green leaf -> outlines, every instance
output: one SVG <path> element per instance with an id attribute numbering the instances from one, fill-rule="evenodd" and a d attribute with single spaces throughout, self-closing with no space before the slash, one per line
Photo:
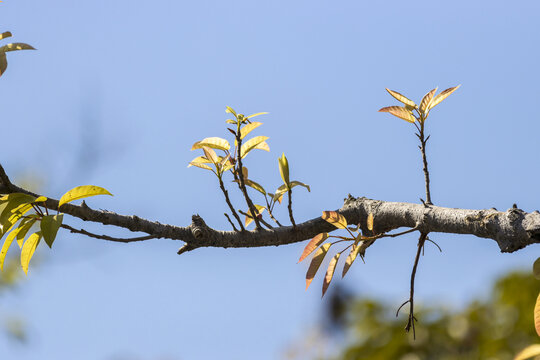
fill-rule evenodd
<path id="1" fill-rule="evenodd" d="M 513 360 L 524 360 L 529 359 L 533 357 L 538 356 L 540 355 L 540 344 L 534 344 L 528 346 L 516 355 Z"/>
<path id="2" fill-rule="evenodd" d="M 31 235 L 24 244 L 21 251 L 21 264 L 24 272 L 27 276 L 28 271 L 29 263 L 39 243 L 42 236 L 41 232 L 36 232 Z"/>
<path id="3" fill-rule="evenodd" d="M 96 186 L 92 185 L 82 185 L 84 186 L 79 186 L 72 189 L 64 194 L 61 198 L 59 202 L 59 208 L 64 204 L 83 198 L 99 195 L 108 195 L 113 196 L 109 191 L 101 187 Z"/>
<path id="4" fill-rule="evenodd" d="M 449 88 L 441 92 L 441 93 L 434 97 L 430 104 L 428 108 L 428 110 L 434 107 L 440 103 L 461 86 L 462 85 L 457 85 L 459 86 Z"/>
<path id="5" fill-rule="evenodd" d="M 5 38 L 11 37 L 12 35 L 12 33 L 8 31 L 1 33 L 0 36 L 0 40 L 4 39 Z"/>
<path id="6" fill-rule="evenodd" d="M 540 258 L 537 258 L 534 263 L 533 266 L 533 273 L 535 278 L 540 280 Z"/>
<path id="7" fill-rule="evenodd" d="M 242 139 L 247 135 L 253 130 L 263 124 L 260 122 L 252 122 L 248 124 L 247 124 L 241 128 L 240 133 L 240 138 Z"/>
<path id="8" fill-rule="evenodd" d="M 397 100 L 410 107 L 415 108 L 416 106 L 416 104 L 414 102 L 403 95 L 395 91 L 386 88 L 387 92 Z"/>
<path id="9" fill-rule="evenodd" d="M 259 184 L 254 181 L 248 179 L 244 179 L 244 181 L 245 185 L 250 187 L 260 192 L 261 194 L 266 195 L 266 192 L 264 188 Z"/>
<path id="10" fill-rule="evenodd" d="M 6 52 L 22 50 L 36 50 L 35 48 L 30 45 L 23 43 L 11 43 L 0 47 L 0 52 Z"/>
<path id="11" fill-rule="evenodd" d="M 63 214 L 58 215 L 47 215 L 42 218 L 40 226 L 42 235 L 47 245 L 51 248 L 56 236 L 59 229 L 62 224 L 63 218 Z"/>
<path id="12" fill-rule="evenodd" d="M 395 116 L 411 123 L 414 123 L 416 120 L 411 111 L 404 107 L 398 106 L 388 106 L 390 107 L 385 107 L 380 109 L 379 112 L 388 112 Z"/>
<path id="13" fill-rule="evenodd" d="M 347 222 L 344 216 L 334 211 L 323 211 L 322 219 L 328 222 L 336 227 L 340 229 L 345 229 L 347 226 Z"/>
<path id="14" fill-rule="evenodd" d="M 338 253 L 334 255 L 334 256 L 331 260 L 327 269 L 327 271 L 324 280 L 322 290 L 322 296 L 324 297 L 325 293 L 327 290 L 333 277 L 335 270 L 337 264 L 341 253 Z"/>
<path id="15" fill-rule="evenodd" d="M 288 191 L 288 187 L 287 184 L 283 184 L 278 188 L 273 196 L 273 200 L 278 202 L 281 203 L 281 200 L 284 194 Z"/>
<path id="16" fill-rule="evenodd" d="M 307 290 L 317 272 L 327 253 L 332 243 L 325 243 L 318 249 L 313 258 L 306 274 L 306 290 Z"/>
<path id="17" fill-rule="evenodd" d="M 241 157 L 244 158 L 250 151 L 254 149 L 259 145 L 264 142 L 269 138 L 265 136 L 257 136 L 255 137 L 250 139 L 243 144 L 242 143 L 241 150 Z"/>
<path id="18" fill-rule="evenodd" d="M 230 145 L 228 141 L 224 139 L 217 137 L 209 137 L 197 142 L 193 144 L 191 150 L 194 150 L 202 148 L 205 146 L 211 148 L 219 150 L 223 150 L 225 151 L 230 149 Z"/>
<path id="19" fill-rule="evenodd" d="M 290 188 L 289 172 L 289 168 L 288 161 L 283 152 L 282 155 L 279 159 L 278 158 L 280 174 L 282 179 L 287 186 L 287 188 Z"/>
<path id="20" fill-rule="evenodd" d="M 437 89 L 437 88 L 430 90 L 422 99 L 421 102 L 419 109 L 420 113 L 424 113 L 429 110 L 431 102 L 432 102 L 433 98 L 434 95 Z"/>
<path id="21" fill-rule="evenodd" d="M 361 248 L 361 244 L 359 243 L 354 243 L 352 246 L 351 250 L 346 260 L 343 270 L 342 277 L 344 277 L 348 271 L 350 267 L 357 257 L 358 254 Z"/>
<path id="22" fill-rule="evenodd" d="M 25 219 L 23 219 L 19 225 L 19 230 L 17 234 L 16 233 L 17 242 L 19 246 L 19 248 L 22 248 L 24 239 L 26 235 L 28 232 L 38 219 L 38 215 L 30 215 L 33 217 L 29 217 Z"/>
<path id="23" fill-rule="evenodd" d="M 309 192 L 310 192 L 310 188 L 309 185 L 307 185 L 301 182 L 297 181 L 291 181 L 290 183 L 290 187 L 291 189 L 295 187 L 296 186 L 301 186 L 305 187 L 308 191 Z"/>
<path id="24" fill-rule="evenodd" d="M 323 242 L 328 238 L 328 233 L 321 233 L 312 238 L 311 240 L 306 246 L 303 251 L 298 261 L 298 263 L 302 261 L 308 256 Z"/>

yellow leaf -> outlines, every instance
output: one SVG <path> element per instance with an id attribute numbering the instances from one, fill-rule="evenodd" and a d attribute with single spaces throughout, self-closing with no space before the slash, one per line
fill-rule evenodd
<path id="1" fill-rule="evenodd" d="M 280 174 L 282 179 L 287 186 L 288 188 L 290 183 L 289 178 L 289 168 L 288 161 L 283 152 L 281 158 L 278 158 Z"/>
<path id="2" fill-rule="evenodd" d="M 244 182 L 246 186 L 249 186 L 254 189 L 258 191 L 264 195 L 266 195 L 266 192 L 264 188 L 259 184 L 254 181 L 248 179 L 244 179 Z"/>
<path id="3" fill-rule="evenodd" d="M 202 147 L 202 148 L 205 154 L 205 157 L 210 160 L 213 164 L 215 164 L 219 163 L 219 158 L 213 149 L 209 147 L 205 146 Z"/>
<path id="4" fill-rule="evenodd" d="M 324 296 L 333 277 L 337 263 L 341 254 L 337 252 L 331 260 L 327 269 L 327 271 L 324 280 L 322 290 L 322 296 Z"/>
<path id="5" fill-rule="evenodd" d="M 4 39 L 5 38 L 11 37 L 12 35 L 12 33 L 8 31 L 5 31 L 7 32 L 2 32 L 4 33 L 0 34 L 0 40 Z"/>
<path id="6" fill-rule="evenodd" d="M 26 275 L 28 272 L 29 263 L 32 257 L 41 238 L 41 232 L 36 232 L 31 235 L 24 244 L 21 251 L 21 264 L 24 271 Z"/>
<path id="7" fill-rule="evenodd" d="M 233 114 L 236 118 L 237 116 L 237 115 L 235 111 L 235 110 L 228 106 L 226 106 L 226 113 L 230 113 Z"/>
<path id="8" fill-rule="evenodd" d="M 534 318 L 535 328 L 538 335 L 540 336 L 540 295 L 539 293 L 534 309 Z"/>
<path id="9" fill-rule="evenodd" d="M 47 201 L 47 197 L 43 196 L 40 196 L 34 201 L 35 203 L 39 202 L 43 202 Z"/>
<path id="10" fill-rule="evenodd" d="M 334 211 L 323 211 L 322 219 L 328 222 L 336 227 L 340 229 L 345 229 L 347 226 L 347 222 L 345 218 L 340 214 Z"/>
<path id="11" fill-rule="evenodd" d="M 309 193 L 310 191 L 310 186 L 299 181 L 291 181 L 290 183 L 290 187 L 291 189 L 295 187 L 296 186 L 301 186 L 305 187 L 308 191 Z"/>
<path id="12" fill-rule="evenodd" d="M 109 191 L 101 187 L 96 186 L 92 185 L 82 185 L 84 186 L 79 186 L 72 189 L 64 194 L 61 198 L 59 202 L 59 207 L 66 203 L 67 203 L 83 198 L 99 195 L 108 195 L 113 196 Z"/>
<path id="13" fill-rule="evenodd" d="M 19 248 L 22 248 L 24 239 L 26 235 L 31 228 L 37 220 L 37 215 L 33 215 L 32 219 L 31 217 L 26 219 L 22 221 L 21 222 L 19 226 L 20 230 L 18 232 L 16 236 L 18 245 L 19 245 Z M 27 220 L 28 219 L 28 221 L 24 221 Z"/>
<path id="14" fill-rule="evenodd" d="M 3 266 L 4 262 L 7 252 L 13 241 L 18 232 L 22 229 L 21 228 L 19 225 L 19 227 L 13 230 L 6 238 L 3 245 L 1 250 L 0 251 L 0 270 L 4 271 L 3 270 Z"/>
<path id="15" fill-rule="evenodd" d="M 373 231 L 373 224 L 374 218 L 372 213 L 371 212 L 368 216 L 367 221 L 367 226 L 368 230 Z"/>
<path id="16" fill-rule="evenodd" d="M 268 139 L 268 137 L 264 136 L 257 136 L 255 137 L 250 139 L 243 144 L 242 143 L 241 150 L 241 157 L 244 158 L 251 150 L 255 149 L 258 145 L 262 143 Z"/>
<path id="17" fill-rule="evenodd" d="M 209 166 L 202 163 L 193 162 L 189 162 L 191 163 L 187 166 L 189 167 L 190 166 L 195 166 L 203 169 L 212 170 L 210 171 L 214 170 Z"/>
<path id="18" fill-rule="evenodd" d="M 306 290 L 307 290 L 309 286 L 317 272 L 327 253 L 331 245 L 331 243 L 328 243 L 324 244 L 318 249 L 313 258 L 306 274 Z"/>
<path id="19" fill-rule="evenodd" d="M 524 349 L 514 357 L 514 360 L 524 360 L 529 359 L 533 357 L 538 356 L 540 355 L 540 344 L 532 344 L 534 345 L 530 345 Z"/>
<path id="20" fill-rule="evenodd" d="M 254 117 L 266 114 L 268 114 L 268 112 L 260 112 L 258 113 L 252 114 L 246 117 L 248 119 L 250 119 Z"/>
<path id="21" fill-rule="evenodd" d="M 273 197 L 273 200 L 278 202 L 281 203 L 283 195 L 288 191 L 287 185 L 285 184 L 283 184 L 277 189 Z"/>
<path id="22" fill-rule="evenodd" d="M 240 133 L 240 138 L 242 139 L 253 130 L 263 124 L 260 122 L 252 122 L 248 124 L 241 128 Z"/>
<path id="23" fill-rule="evenodd" d="M 422 99 L 421 102 L 419 109 L 420 113 L 424 113 L 428 110 L 431 103 L 434 95 L 437 89 L 437 88 L 430 90 Z"/>
<path id="24" fill-rule="evenodd" d="M 262 150 L 269 152 L 270 150 L 269 146 L 266 142 L 265 140 L 254 147 L 253 149 L 257 149 Z"/>
<path id="25" fill-rule="evenodd" d="M 230 145 L 228 141 L 224 139 L 217 137 L 209 137 L 197 142 L 193 144 L 191 150 L 199 149 L 203 147 L 204 146 L 215 149 L 222 150 L 228 150 L 230 149 Z"/>
<path id="26" fill-rule="evenodd" d="M 356 244 L 353 244 L 350 252 L 346 260 L 343 270 L 342 277 L 344 277 L 348 271 L 350 267 L 355 260 L 362 246 L 358 243 L 354 243 Z"/>
<path id="27" fill-rule="evenodd" d="M 415 108 L 416 106 L 416 104 L 414 102 L 403 95 L 395 91 L 389 90 L 391 89 L 386 88 L 387 92 L 397 100 L 401 102 L 406 105 L 411 106 L 409 107 Z"/>
<path id="28" fill-rule="evenodd" d="M 256 209 L 257 210 L 256 215 L 257 216 L 263 213 L 266 208 L 263 206 L 254 204 L 256 205 L 254 205 Z M 245 221 L 245 226 L 247 227 L 253 220 L 250 216 L 246 216 Z M 247 213 L 250 214 L 252 213 L 248 210 Z"/>
<path id="29" fill-rule="evenodd" d="M 404 107 L 398 106 L 388 106 L 390 107 L 385 107 L 380 109 L 379 112 L 388 112 L 395 116 L 411 123 L 414 123 L 416 120 L 411 111 Z"/>
<path id="30" fill-rule="evenodd" d="M 452 93 L 460 87 L 462 85 L 457 85 L 459 86 L 449 88 L 441 92 L 441 93 L 434 97 L 430 105 L 429 106 L 428 110 L 434 107 L 444 100 L 445 99 Z"/>
<path id="31" fill-rule="evenodd" d="M 321 233 L 312 238 L 312 239 L 306 246 L 303 251 L 303 252 L 298 261 L 298 263 L 302 261 L 309 255 L 323 242 L 328 238 L 328 233 Z"/>

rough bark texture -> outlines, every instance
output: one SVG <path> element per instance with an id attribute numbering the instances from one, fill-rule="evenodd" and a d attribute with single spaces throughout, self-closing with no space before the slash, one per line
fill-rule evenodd
<path id="1" fill-rule="evenodd" d="M 380 201 L 364 198 L 355 198 L 349 195 L 342 208 L 337 211 L 344 216 L 349 224 L 360 224 L 361 228 L 366 231 L 366 219 L 370 212 L 374 214 L 374 233 L 381 233 L 404 227 L 412 228 L 416 227 L 418 231 L 427 233 L 436 232 L 460 234 L 469 234 L 484 238 L 489 238 L 496 241 L 502 252 L 513 252 L 531 244 L 540 242 L 540 212 L 527 213 L 515 207 L 503 212 L 494 209 L 478 210 L 458 209 L 419 204 Z M 90 209 L 84 203 L 80 206 L 68 204 L 62 206 L 60 211 L 83 220 L 121 227 L 136 232 L 144 232 L 157 238 L 163 238 L 185 241 L 185 246 L 179 250 L 179 254 L 200 247 L 256 247 L 285 245 L 309 239 L 320 233 L 334 231 L 335 227 L 318 217 L 296 225 L 296 228 L 285 226 L 268 230 L 264 229 L 249 231 L 219 231 L 208 227 L 202 218 L 194 214 L 190 226 L 182 227 L 146 220 L 134 215 L 130 216 L 122 215 L 107 211 Z M 4 194 L 16 192 L 22 192 L 36 196 L 37 195 L 9 183 L 0 185 L 0 193 Z M 57 210 L 59 201 L 49 198 L 45 204 L 48 209 Z M 122 242 L 141 241 L 132 239 L 117 239 Z"/>

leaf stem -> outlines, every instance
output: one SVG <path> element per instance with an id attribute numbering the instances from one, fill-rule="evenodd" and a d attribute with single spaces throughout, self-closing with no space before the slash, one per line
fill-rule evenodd
<path id="1" fill-rule="evenodd" d="M 420 148 L 422 156 L 423 168 L 424 175 L 425 181 L 426 203 L 428 205 L 432 205 L 430 190 L 430 181 L 426 151 L 426 145 L 428 138 L 425 137 L 424 127 L 425 119 L 422 114 L 419 120 L 420 124 L 419 134 L 420 144 L 421 142 Z"/>

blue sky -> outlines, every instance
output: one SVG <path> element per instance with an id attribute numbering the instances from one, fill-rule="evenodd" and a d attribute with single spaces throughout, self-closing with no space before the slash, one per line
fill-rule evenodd
<path id="1" fill-rule="evenodd" d="M 434 203 L 440 206 L 507 210 L 514 203 L 528 212 L 539 208 L 538 159 L 540 54 L 538 48 L 540 4 L 534 1 L 493 1 L 413 2 L 309 1 L 124 1 L 5 1 L 0 4 L 2 31 L 11 30 L 14 41 L 32 43 L 39 51 L 8 53 L 9 68 L 0 81 L 2 100 L 2 163 L 12 178 L 42 180 L 41 192 L 54 197 L 79 184 L 95 184 L 105 187 L 116 196 L 91 199 L 88 205 L 183 226 L 198 212 L 212 228 L 229 229 L 223 213 L 227 209 L 215 179 L 203 170 L 185 167 L 197 154 L 189 150 L 193 142 L 208 136 L 226 136 L 226 104 L 246 114 L 268 110 L 255 134 L 269 136 L 270 153 L 260 152 L 246 158 L 250 176 L 271 189 L 280 185 L 277 157 L 285 151 L 291 166 L 291 177 L 311 184 L 311 193 L 296 191 L 294 206 L 297 222 L 319 216 L 322 210 L 339 208 L 347 194 L 391 201 L 418 202 L 423 195 L 423 176 L 413 126 L 376 110 L 397 103 L 383 90 L 386 86 L 418 100 L 433 87 L 463 86 L 432 112 L 427 125 L 431 138 L 428 148 Z M 0 340 L 5 359 L 118 359 L 125 355 L 138 359 L 275 359 L 317 325 L 326 300 L 320 300 L 320 277 L 304 292 L 305 264 L 295 264 L 304 244 L 258 249 L 202 249 L 177 257 L 178 242 L 163 239 L 122 246 L 61 232 L 52 251 L 42 247 L 36 264 L 15 292 L 1 299 L 0 315 L 19 314 L 28 320 L 30 343 L 22 347 Z M 494 241 L 466 236 L 432 234 L 445 253 L 429 247 L 421 261 L 417 283 L 417 302 L 459 305 L 486 292 L 492 279 L 513 268 L 528 268 L 539 254 L 536 245 L 510 255 L 500 253 Z M 407 298 L 409 277 L 416 245 L 415 236 L 384 240 L 369 249 L 365 264 L 356 264 L 341 283 L 358 293 L 380 297 L 397 307 Z M 121 230 L 83 224 L 98 233 L 127 235 Z"/>

